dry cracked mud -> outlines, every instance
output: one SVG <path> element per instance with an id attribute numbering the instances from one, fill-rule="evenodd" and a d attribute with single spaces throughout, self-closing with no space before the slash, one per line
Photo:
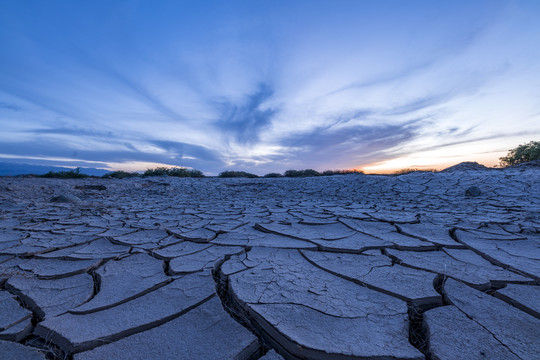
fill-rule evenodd
<path id="1" fill-rule="evenodd" d="M 540 345 L 540 168 L 527 167 L 501 170 L 488 169 L 409 174 L 397 176 L 353 175 L 310 178 L 244 179 L 190 178 L 80 179 L 75 180 L 16 178 L 0 178 L 0 355 L 1 359 L 249 359 L 539 359 Z M 481 191 L 471 195 L 471 186 Z"/>

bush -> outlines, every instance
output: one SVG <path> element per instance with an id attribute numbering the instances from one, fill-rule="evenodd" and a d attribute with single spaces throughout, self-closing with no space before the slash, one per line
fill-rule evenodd
<path id="1" fill-rule="evenodd" d="M 151 169 L 147 169 L 143 174 L 144 177 L 155 176 L 164 176 L 168 175 L 168 173 L 169 169 L 164 167 L 157 167 L 159 168 Z"/>
<path id="2" fill-rule="evenodd" d="M 48 178 L 87 178 L 90 176 L 82 173 L 79 167 L 75 168 L 77 169 L 66 171 L 62 171 L 56 172 L 50 171 L 47 173 L 39 176 L 39 177 Z"/>
<path id="3" fill-rule="evenodd" d="M 263 176 L 266 178 L 274 178 L 283 177 L 283 175 L 279 173 L 269 173 Z"/>
<path id="4" fill-rule="evenodd" d="M 344 175 L 351 174 L 363 174 L 363 172 L 359 170 L 326 170 L 321 173 L 322 177 L 323 176 Z"/>
<path id="5" fill-rule="evenodd" d="M 507 156 L 499 158 L 501 166 L 505 167 L 514 165 L 526 162 L 540 159 L 540 141 L 532 141 L 526 144 L 522 144 L 513 149 L 509 150 Z"/>
<path id="6" fill-rule="evenodd" d="M 163 176 L 186 177 L 191 177 L 200 178 L 205 177 L 203 173 L 199 170 L 194 169 L 178 168 L 179 167 L 171 168 L 160 167 L 153 169 L 148 169 L 144 172 L 143 177 L 158 176 Z"/>
<path id="7" fill-rule="evenodd" d="M 258 178 L 259 176 L 254 174 L 245 172 L 243 171 L 223 171 L 225 172 L 221 172 L 218 176 L 222 178 Z"/>
<path id="8" fill-rule="evenodd" d="M 140 176 L 140 174 L 135 172 L 116 171 L 105 174 L 105 175 L 101 176 L 104 178 L 113 178 L 120 179 L 136 177 Z"/>
<path id="9" fill-rule="evenodd" d="M 203 172 L 199 170 L 195 169 L 190 169 L 189 172 L 190 177 L 195 178 L 204 178 L 205 176 Z"/>
<path id="10" fill-rule="evenodd" d="M 193 177 L 200 178 L 204 177 L 204 174 L 200 171 L 195 169 L 177 168 L 170 168 L 167 174 L 168 176 L 181 177 Z"/>
<path id="11" fill-rule="evenodd" d="M 284 174 L 284 176 L 289 177 L 307 177 L 318 176 L 321 174 L 317 171 L 312 169 L 307 169 L 303 170 L 287 170 Z"/>
<path id="12" fill-rule="evenodd" d="M 438 172 L 438 170 L 437 169 L 425 168 L 405 168 L 394 172 L 393 174 L 396 175 L 405 175 L 410 173 L 421 172 Z"/>

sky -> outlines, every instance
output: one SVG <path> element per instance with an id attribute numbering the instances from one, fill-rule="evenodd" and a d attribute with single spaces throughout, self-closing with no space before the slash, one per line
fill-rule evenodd
<path id="1" fill-rule="evenodd" d="M 263 0 L 251 1 L 114 0 L 62 1 L 0 0 L 0 162 L 138 171 L 161 166 L 179 166 L 199 169 L 211 176 L 225 170 L 243 170 L 261 175 L 291 169 L 362 169 L 367 172 L 386 172 L 406 168 L 441 168 L 465 161 L 476 161 L 492 167 L 510 149 L 540 136 L 540 1 L 463 1 Z"/>

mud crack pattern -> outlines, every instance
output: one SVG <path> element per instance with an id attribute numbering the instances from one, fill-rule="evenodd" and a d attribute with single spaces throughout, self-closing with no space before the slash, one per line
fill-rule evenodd
<path id="1" fill-rule="evenodd" d="M 390 176 L 353 175 L 296 179 L 194 179 L 162 178 L 57 180 L 53 179 L 0 179 L 0 352 L 12 359 L 334 359 L 531 359 L 540 355 L 540 168 L 461 171 Z M 466 190 L 476 185 L 482 194 L 471 196 Z"/>

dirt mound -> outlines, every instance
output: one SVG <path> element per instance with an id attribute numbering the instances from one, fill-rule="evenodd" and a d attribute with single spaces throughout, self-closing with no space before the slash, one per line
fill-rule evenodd
<path id="1" fill-rule="evenodd" d="M 462 162 L 460 163 L 445 169 L 440 172 L 442 172 L 466 171 L 477 170 L 484 170 L 489 169 L 489 168 L 476 162 Z"/>

